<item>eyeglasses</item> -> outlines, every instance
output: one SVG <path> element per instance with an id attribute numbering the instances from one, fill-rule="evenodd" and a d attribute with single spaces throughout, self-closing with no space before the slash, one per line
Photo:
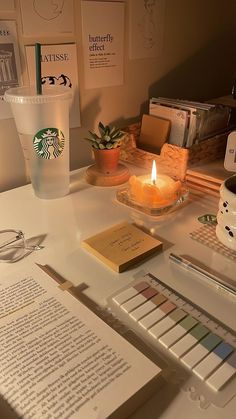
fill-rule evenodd
<path id="1" fill-rule="evenodd" d="M 25 239 L 24 234 L 21 230 L 7 229 L 9 230 L 0 230 L 0 262 L 15 262 L 21 259 L 33 251 L 42 249 L 44 247 L 37 245 L 33 245 L 29 246 Z"/>

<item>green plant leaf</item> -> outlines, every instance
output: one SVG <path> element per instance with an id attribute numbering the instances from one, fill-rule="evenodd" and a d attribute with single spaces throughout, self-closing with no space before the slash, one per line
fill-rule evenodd
<path id="1" fill-rule="evenodd" d="M 102 149 L 106 149 L 104 148 L 111 149 L 120 146 L 120 143 L 121 139 L 124 135 L 125 134 L 114 126 L 105 125 L 100 121 L 98 125 L 98 128 L 100 136 L 96 134 L 96 133 L 89 130 L 89 135 L 90 133 L 91 138 L 84 138 L 92 144 L 92 147 Z"/>
<path id="2" fill-rule="evenodd" d="M 122 134 L 120 131 L 118 132 L 114 135 L 113 136 L 114 139 L 118 139 L 122 137 L 123 136 L 123 132 Z"/>
<path id="3" fill-rule="evenodd" d="M 110 135 L 113 136 L 117 130 L 115 126 L 113 126 L 110 131 Z"/>
<path id="4" fill-rule="evenodd" d="M 104 141 L 109 142 L 111 139 L 110 135 L 104 135 Z"/>
<path id="5" fill-rule="evenodd" d="M 89 138 L 83 138 L 86 140 L 91 143 L 92 143 L 92 146 L 97 143 L 97 140 Z"/>
<path id="6" fill-rule="evenodd" d="M 105 128 L 101 121 L 100 121 L 98 125 L 98 128 L 102 129 L 104 132 Z"/>
<path id="7" fill-rule="evenodd" d="M 95 140 L 100 138 L 100 136 L 99 138 L 97 134 L 90 131 L 89 132 L 90 134 L 93 139 L 95 139 Z"/>
<path id="8" fill-rule="evenodd" d="M 120 131 L 119 129 L 115 129 L 112 134 L 112 137 L 114 137 L 121 132 Z"/>
<path id="9" fill-rule="evenodd" d="M 105 128 L 103 124 L 101 123 L 103 122 L 99 122 L 98 128 L 102 139 L 105 133 Z"/>

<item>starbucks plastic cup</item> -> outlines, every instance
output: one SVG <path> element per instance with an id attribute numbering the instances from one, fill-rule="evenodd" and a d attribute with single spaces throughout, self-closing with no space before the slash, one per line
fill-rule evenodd
<path id="1" fill-rule="evenodd" d="M 10 103 L 23 150 L 26 164 L 35 194 L 38 198 L 48 199 L 59 198 L 69 193 L 69 109 L 72 96 L 71 90 L 61 87 L 48 87 L 44 88 L 41 95 L 36 94 L 36 87 L 23 86 L 22 87 L 12 88 L 6 91 L 4 96 L 5 100 Z"/>

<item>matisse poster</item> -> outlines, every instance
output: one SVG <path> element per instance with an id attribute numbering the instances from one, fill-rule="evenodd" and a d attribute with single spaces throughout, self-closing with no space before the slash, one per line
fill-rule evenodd
<path id="1" fill-rule="evenodd" d="M 124 37 L 124 3 L 112 2 L 82 1 L 82 24 L 83 42 L 84 62 L 85 88 L 89 89 L 110 86 L 123 85 L 123 73 Z"/>
<path id="2" fill-rule="evenodd" d="M 77 59 L 77 55 L 76 44 L 60 44 L 56 45 L 41 45 L 41 74 L 42 86 L 64 86 L 70 88 L 73 93 L 73 98 L 70 110 L 70 128 L 79 127 L 80 125 L 80 113 L 79 94 L 78 77 L 77 66 L 78 68 Z M 28 72 L 30 85 L 36 85 L 35 54 L 35 46 L 26 46 L 26 52 Z"/>

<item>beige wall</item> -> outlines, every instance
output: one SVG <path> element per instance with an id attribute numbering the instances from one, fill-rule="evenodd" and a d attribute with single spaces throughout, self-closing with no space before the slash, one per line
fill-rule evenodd
<path id="1" fill-rule="evenodd" d="M 165 27 L 163 52 L 159 59 L 150 59 L 128 60 L 128 0 L 126 0 L 125 56 L 124 85 L 99 89 L 85 90 L 83 78 L 83 57 L 81 43 L 81 23 L 80 0 L 74 0 L 75 8 L 76 34 L 71 36 L 50 37 L 50 43 L 76 42 L 78 47 L 78 67 L 80 91 L 81 119 L 82 124 L 81 128 L 71 130 L 70 140 L 71 160 L 71 169 L 91 163 L 91 151 L 89 145 L 81 139 L 87 134 L 87 129 L 93 129 L 101 119 L 104 123 L 114 123 L 118 126 L 123 126 L 137 118 L 148 110 L 148 101 L 151 96 L 160 96 L 175 97 L 201 101 L 230 93 L 233 79 L 236 68 L 236 56 L 235 52 L 236 38 L 235 22 L 236 8 L 236 0 L 166 0 Z M 0 191 L 26 183 L 25 172 L 22 155 L 13 119 L 0 120 Z M 19 1 L 15 0 L 17 8 L 16 13 L 1 13 L 1 19 L 16 19 L 18 23 L 18 32 L 20 43 L 24 83 L 27 84 L 27 77 L 24 50 L 24 45 L 37 42 L 49 43 L 49 38 L 40 37 L 36 39 L 31 37 L 22 37 L 19 7 Z"/>

